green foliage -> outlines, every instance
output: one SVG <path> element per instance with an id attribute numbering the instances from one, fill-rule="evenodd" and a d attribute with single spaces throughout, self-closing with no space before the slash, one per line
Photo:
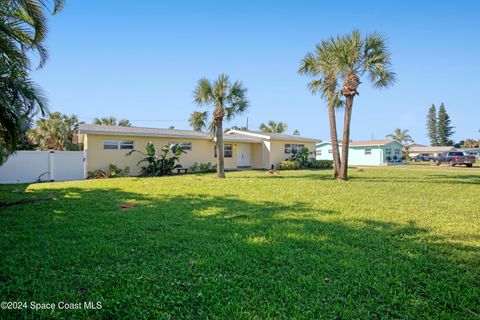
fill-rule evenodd
<path id="1" fill-rule="evenodd" d="M 413 143 L 414 141 L 410 134 L 408 132 L 409 130 L 407 129 L 403 130 L 400 128 L 396 128 L 392 134 L 390 134 L 386 135 L 386 138 L 392 139 L 398 141 L 403 145 L 406 145 L 410 143 Z"/>
<path id="2" fill-rule="evenodd" d="M 480 140 L 471 139 L 467 139 L 462 143 L 461 147 L 464 148 L 476 148 L 480 147 Z"/>
<path id="3" fill-rule="evenodd" d="M 107 171 L 101 170 L 88 171 L 87 177 L 88 179 L 109 178 L 123 177 L 128 176 L 130 172 L 128 166 L 123 169 L 121 169 L 117 166 L 113 164 L 109 164 Z"/>
<path id="4" fill-rule="evenodd" d="M 296 170 L 301 169 L 300 163 L 298 161 L 292 160 L 286 160 L 279 163 L 278 168 L 280 170 Z"/>
<path id="5" fill-rule="evenodd" d="M 312 153 L 305 147 L 304 147 L 296 153 L 295 153 L 291 156 L 290 160 L 299 162 L 301 168 L 306 168 L 308 167 L 309 157 Z"/>
<path id="6" fill-rule="evenodd" d="M 333 161 L 331 160 L 322 160 L 310 159 L 308 163 L 308 168 L 313 169 L 333 169 Z"/>
<path id="7" fill-rule="evenodd" d="M 136 150 L 132 150 L 125 155 L 129 156 L 135 153 L 139 153 L 146 157 L 137 163 L 137 167 L 142 163 L 146 163 L 146 166 L 141 166 L 140 176 L 159 176 L 170 175 L 174 169 L 181 168 L 181 165 L 177 163 L 180 159 L 180 155 L 186 152 L 180 148 L 180 146 L 176 144 L 170 144 L 164 145 L 161 149 L 160 155 L 157 155 L 156 150 L 152 142 L 149 142 L 146 147 L 146 153 Z"/>
<path id="8" fill-rule="evenodd" d="M 437 118 L 437 114 L 435 105 L 433 103 L 432 105 L 429 109 L 427 117 L 427 125 L 426 123 L 427 129 L 427 136 L 428 136 L 430 140 L 430 144 L 433 146 L 439 146 L 438 137 Z"/>
<path id="9" fill-rule="evenodd" d="M 128 119 L 121 119 L 117 121 L 116 117 L 110 116 L 111 117 L 95 118 L 94 117 L 93 124 L 97 125 L 114 126 L 131 127 L 132 125 Z"/>
<path id="10" fill-rule="evenodd" d="M 196 131 L 201 131 L 199 132 L 206 130 L 208 126 L 207 124 L 208 120 L 208 111 L 194 111 L 190 116 L 189 120 L 189 124 L 195 132 Z"/>
<path id="11" fill-rule="evenodd" d="M 78 126 L 80 123 L 77 116 L 75 115 L 68 116 L 59 112 L 52 112 L 47 117 L 43 117 L 36 121 L 35 127 L 28 132 L 28 137 L 37 145 L 39 150 L 49 150 L 72 151 L 80 150 L 81 146 L 75 141 L 75 136 L 78 131 Z"/>
<path id="12" fill-rule="evenodd" d="M 455 132 L 453 126 L 451 126 L 451 121 L 449 116 L 443 103 L 441 103 L 438 113 L 437 128 L 438 145 L 450 146 L 454 144 L 451 137 Z"/>
<path id="13" fill-rule="evenodd" d="M 271 120 L 267 123 L 269 124 L 261 123 L 261 124 L 259 128 L 262 132 L 269 133 L 282 133 L 286 131 L 287 129 L 287 125 L 286 123 L 282 121 L 278 122 L 278 123 L 272 120 Z"/>
<path id="14" fill-rule="evenodd" d="M 296 129 L 296 130 L 293 131 L 293 135 L 301 136 L 300 135 L 300 131 Z"/>
<path id="15" fill-rule="evenodd" d="M 207 163 L 203 163 L 199 164 L 196 162 L 190 167 L 190 171 L 195 172 L 201 173 L 206 172 L 215 172 L 216 170 L 216 165 L 213 164 L 209 162 Z"/>
<path id="16" fill-rule="evenodd" d="M 28 141 L 25 137 L 26 133 L 31 125 L 31 119 L 35 114 L 40 113 L 43 115 L 46 110 L 46 100 L 42 92 L 34 82 L 29 77 L 26 69 L 17 64 L 9 62 L 5 57 L 0 57 L 0 165 L 6 160 L 8 156 L 16 150 L 22 145 L 26 145 Z"/>
<path id="17" fill-rule="evenodd" d="M 480 290 L 479 227 L 478 193 L 480 180 L 480 168 L 464 169 L 423 165 L 394 167 L 368 167 L 362 172 L 352 169 L 350 182 L 339 183 L 332 180 L 330 171 L 284 171 L 273 176 L 260 171 L 231 172 L 228 184 L 207 174 L 196 177 L 189 175 L 150 179 L 126 178 L 0 186 L 0 200 L 11 201 L 33 196 L 42 198 L 54 195 L 56 199 L 0 208 L 0 263 L 1 267 L 0 296 L 4 299 L 24 298 L 28 301 L 102 301 L 103 308 L 99 310 L 2 310 L 0 318 L 9 319 L 254 319 L 478 319 Z M 127 201 L 135 202 L 135 207 L 127 209 L 120 208 Z"/>

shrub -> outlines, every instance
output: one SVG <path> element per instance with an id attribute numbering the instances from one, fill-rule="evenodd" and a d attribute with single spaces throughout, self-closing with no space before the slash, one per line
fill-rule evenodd
<path id="1" fill-rule="evenodd" d="M 333 169 L 333 161 L 331 160 L 320 160 L 310 159 L 308 163 L 308 168 L 317 169 Z"/>
<path id="2" fill-rule="evenodd" d="M 160 176 L 167 175 L 171 174 L 172 170 L 177 168 L 181 168 L 181 165 L 177 163 L 179 160 L 181 154 L 186 153 L 184 150 L 182 150 L 178 144 L 170 144 L 164 145 L 161 149 L 161 154 L 157 156 L 156 150 L 152 142 L 149 142 L 146 147 L 146 153 L 136 150 L 132 150 L 125 155 L 129 156 L 133 153 L 139 153 L 146 157 L 137 163 L 137 166 L 142 163 L 146 163 L 146 166 L 141 167 L 140 176 Z"/>
<path id="3" fill-rule="evenodd" d="M 309 169 L 332 169 L 333 167 L 333 161 L 329 160 L 319 160 L 311 159 L 307 161 L 305 162 L 307 163 L 302 163 L 298 161 L 292 160 L 281 161 L 278 167 L 281 170 L 286 170 Z"/>
<path id="4" fill-rule="evenodd" d="M 300 162 L 298 161 L 287 160 L 280 162 L 280 163 L 278 167 L 281 170 L 296 170 L 301 168 L 300 166 Z"/>
<path id="5" fill-rule="evenodd" d="M 107 169 L 106 171 L 98 169 L 93 171 L 89 171 L 87 174 L 87 178 L 89 179 L 108 178 L 113 178 L 117 177 L 128 176 L 129 174 L 129 168 L 128 166 L 123 169 L 121 169 L 117 166 L 113 164 L 109 164 Z"/>
<path id="6" fill-rule="evenodd" d="M 198 164 L 196 161 L 190 168 L 191 171 L 194 172 L 215 172 L 216 170 L 216 165 L 213 164 L 209 162 L 208 163 Z"/>

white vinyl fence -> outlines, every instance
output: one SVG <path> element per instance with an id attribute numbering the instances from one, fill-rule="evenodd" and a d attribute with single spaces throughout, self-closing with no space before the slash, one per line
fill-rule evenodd
<path id="1" fill-rule="evenodd" d="M 84 156 L 84 151 L 18 151 L 8 158 L 7 162 L 0 166 L 0 183 L 21 183 L 45 181 L 54 181 L 77 180 L 85 179 Z"/>

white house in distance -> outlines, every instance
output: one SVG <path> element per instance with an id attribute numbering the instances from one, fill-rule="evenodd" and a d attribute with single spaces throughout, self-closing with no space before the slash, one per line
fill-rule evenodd
<path id="1" fill-rule="evenodd" d="M 395 140 L 372 140 L 368 141 L 352 141 L 349 145 L 349 165 L 369 165 L 376 166 L 387 165 L 390 163 L 401 162 L 402 156 L 402 151 L 403 147 L 401 143 Z M 316 160 L 333 160 L 332 150 L 332 146 L 331 142 L 327 141 L 325 142 L 317 143 L 316 152 Z M 339 143 L 341 153 L 341 143 Z"/>

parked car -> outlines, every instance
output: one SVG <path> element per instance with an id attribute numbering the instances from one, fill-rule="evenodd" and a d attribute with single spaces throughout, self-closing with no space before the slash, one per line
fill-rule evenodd
<path id="1" fill-rule="evenodd" d="M 430 162 L 434 158 L 431 154 L 425 153 L 423 154 L 419 154 L 416 156 L 411 158 L 410 160 L 413 162 Z"/>
<path id="2" fill-rule="evenodd" d="M 443 163 L 448 163 L 450 167 L 451 166 L 460 165 L 465 165 L 468 167 L 472 167 L 475 162 L 475 157 L 466 155 L 462 152 L 456 151 L 452 151 L 454 152 L 450 152 L 440 153 L 435 159 L 435 164 L 439 165 Z"/>

